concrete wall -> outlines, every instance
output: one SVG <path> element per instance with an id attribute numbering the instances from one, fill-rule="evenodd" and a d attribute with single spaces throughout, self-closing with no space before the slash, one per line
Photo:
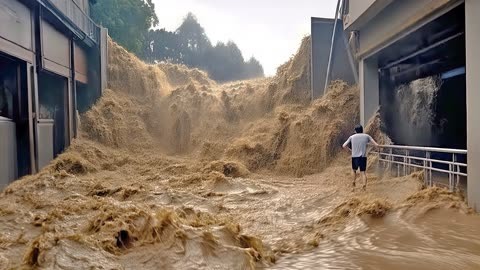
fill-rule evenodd
<path id="1" fill-rule="evenodd" d="M 52 3 L 60 10 L 65 14 L 67 14 L 70 18 L 72 11 L 72 10 L 77 9 L 81 10 L 84 13 L 88 15 L 89 13 L 89 8 L 88 1 L 90 0 L 50 0 L 51 4 Z"/>
<path id="2" fill-rule="evenodd" d="M 366 126 L 370 118 L 375 114 L 379 107 L 379 79 L 377 59 L 373 58 L 368 59 L 363 59 L 359 64 L 359 75 L 360 97 L 360 119 L 361 125 Z"/>
<path id="3" fill-rule="evenodd" d="M 480 100 L 480 16 L 480 1 L 476 0 L 465 0 L 466 27 L 466 74 L 467 96 L 467 135 L 468 165 L 468 181 L 467 185 L 468 189 L 468 201 L 469 205 L 480 212 L 480 146 L 479 140 L 480 136 L 480 108 L 479 104 Z"/>
<path id="4" fill-rule="evenodd" d="M 347 4 L 348 4 L 348 12 L 344 18 L 344 26 L 348 31 L 360 29 L 362 26 L 375 16 L 388 5 L 394 1 L 392 0 L 349 0 Z"/>
<path id="5" fill-rule="evenodd" d="M 334 19 L 315 18 L 311 18 L 311 32 L 312 54 L 312 74 L 312 96 L 314 99 L 323 95 L 324 91 L 327 68 L 334 25 Z M 342 21 L 338 19 L 336 31 L 336 35 L 332 57 L 332 61 L 330 73 L 330 79 L 327 84 L 332 80 L 340 79 L 345 81 L 350 84 L 356 83 L 353 68 L 349 60 L 345 37 L 342 26 Z"/>
<path id="6" fill-rule="evenodd" d="M 31 14 L 29 9 L 25 6 L 19 2 L 14 0 L 0 0 L 0 35 L 1 37 L 19 45 L 28 50 L 32 50 L 32 33 Z"/>
<path id="7" fill-rule="evenodd" d="M 345 17 L 345 26 L 348 27 L 353 23 L 358 20 L 359 17 L 366 12 L 368 8 L 372 6 L 372 4 L 377 0 L 360 0 L 362 1 L 355 0 L 352 0 L 348 1 L 348 15 L 346 19 Z"/>
<path id="8" fill-rule="evenodd" d="M 33 26 L 31 12 L 26 6 L 15 0 L 0 0 L 0 50 L 6 53 L 31 63 L 33 62 L 34 55 L 33 53 L 34 49 L 32 36 Z"/>
<path id="9" fill-rule="evenodd" d="M 400 1 L 393 1 L 388 7 L 384 9 L 367 24 L 360 29 L 359 40 L 360 47 L 356 57 L 362 58 L 366 57 L 387 46 L 414 30 L 418 29 L 426 23 L 444 14 L 452 6 L 462 2 L 459 0 L 404 0 Z"/>
<path id="10" fill-rule="evenodd" d="M 89 15 L 89 0 L 74 0 L 74 1 L 77 5 L 85 14 Z"/>

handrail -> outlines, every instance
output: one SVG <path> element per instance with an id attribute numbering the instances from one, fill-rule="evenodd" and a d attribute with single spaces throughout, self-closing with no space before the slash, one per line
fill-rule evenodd
<path id="1" fill-rule="evenodd" d="M 463 154 L 467 154 L 467 150 L 457 149 L 444 148 L 428 147 L 414 146 L 394 145 L 380 145 L 377 147 L 382 148 L 402 149 L 409 150 L 420 151 L 437 152 L 442 153 Z"/>
<path id="2" fill-rule="evenodd" d="M 52 7 L 58 11 L 59 14 L 65 18 L 65 20 L 69 21 L 68 23 L 74 25 L 72 26 L 79 30 L 74 30 L 74 33 L 80 31 L 84 34 L 79 37 L 83 39 L 86 37 L 88 38 L 96 44 L 100 43 L 100 27 L 81 9 L 75 1 L 71 0 L 36 0 L 38 1 L 51 12 L 55 15 L 58 16 L 55 11 L 50 8 Z"/>
<path id="3" fill-rule="evenodd" d="M 455 175 L 466 176 L 468 175 L 466 173 L 458 172 L 451 172 L 447 170 L 440 169 L 434 168 L 429 168 L 433 171 L 445 173 L 451 173 Z M 385 161 L 401 165 L 406 165 L 418 168 L 424 168 L 423 166 L 414 164 L 410 164 L 397 161 L 392 161 L 385 159 L 380 159 L 381 161 Z"/>
<path id="4" fill-rule="evenodd" d="M 446 164 L 456 165 L 464 167 L 467 167 L 467 164 L 458 162 L 454 162 L 443 160 L 434 159 L 428 158 L 430 159 L 425 158 L 417 157 L 409 155 L 408 157 L 411 159 L 415 160 L 424 161 L 431 161 L 435 163 L 439 163 Z M 404 155 L 400 155 L 384 153 L 379 153 L 379 155 L 383 155 L 388 156 L 401 158 L 405 157 Z"/>
<path id="5" fill-rule="evenodd" d="M 379 145 L 376 152 L 378 155 L 378 161 L 384 163 L 385 168 L 392 169 L 391 165 L 394 164 L 396 165 L 397 176 L 400 176 L 402 170 L 404 175 L 406 175 L 412 171 L 412 169 L 423 169 L 424 173 L 424 180 L 427 185 L 433 185 L 432 172 L 443 173 L 448 174 L 448 185 L 451 190 L 458 189 L 459 185 L 460 177 L 468 177 L 466 171 L 460 169 L 462 168 L 467 169 L 467 163 L 458 162 L 458 156 L 466 156 L 468 150 L 443 148 L 414 146 L 398 145 Z M 444 160 L 431 158 L 431 153 L 443 153 L 450 154 L 451 156 L 450 160 Z M 448 166 L 448 169 L 440 168 L 434 164 L 443 164 L 443 166 Z M 419 152 L 423 152 L 425 154 L 420 154 Z M 415 156 L 411 154 L 415 152 Z"/>

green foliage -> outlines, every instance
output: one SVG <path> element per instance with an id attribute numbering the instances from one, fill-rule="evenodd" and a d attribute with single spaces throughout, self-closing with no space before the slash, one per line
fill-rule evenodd
<path id="1" fill-rule="evenodd" d="M 183 22 L 175 32 L 170 32 L 163 29 L 159 30 L 151 30 L 148 34 L 147 39 L 147 43 L 153 42 L 152 47 L 146 46 L 144 55 L 147 60 L 151 62 L 156 61 L 169 61 L 175 63 L 181 63 L 191 67 L 196 67 L 207 71 L 212 79 L 219 81 L 228 81 L 245 79 L 264 76 L 263 68 L 257 59 L 252 57 L 248 62 L 245 62 L 241 52 L 237 45 L 231 41 L 224 43 L 220 42 L 213 47 L 203 28 L 198 22 L 196 18 L 193 14 L 189 13 L 185 18 Z"/>
<path id="2" fill-rule="evenodd" d="M 151 0 L 97 0 L 95 4 L 91 6 L 91 15 L 93 20 L 105 27 L 109 29 L 109 35 L 117 42 L 128 50 L 135 53 L 141 53 L 145 45 L 146 39 L 146 35 L 151 27 L 158 25 L 158 19 L 155 13 L 154 6 Z"/>

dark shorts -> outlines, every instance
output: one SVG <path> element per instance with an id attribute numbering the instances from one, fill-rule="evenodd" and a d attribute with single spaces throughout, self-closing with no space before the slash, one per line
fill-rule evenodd
<path id="1" fill-rule="evenodd" d="M 352 157 L 352 169 L 355 171 L 357 171 L 359 168 L 361 172 L 365 172 L 366 171 L 367 163 L 367 157 Z"/>

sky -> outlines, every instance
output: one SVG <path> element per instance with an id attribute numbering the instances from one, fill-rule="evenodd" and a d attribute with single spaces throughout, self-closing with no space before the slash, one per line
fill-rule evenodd
<path id="1" fill-rule="evenodd" d="M 271 76 L 275 74 L 277 68 L 295 54 L 303 37 L 310 34 L 310 17 L 317 17 L 331 18 L 334 16 L 337 0 L 153 0 L 159 21 L 158 28 L 164 28 L 170 31 L 175 31 L 189 11 L 195 14 L 213 45 L 220 41 L 226 42 L 232 40 L 237 44 L 246 60 L 253 56 L 258 59 L 263 66 L 266 75 Z"/>

